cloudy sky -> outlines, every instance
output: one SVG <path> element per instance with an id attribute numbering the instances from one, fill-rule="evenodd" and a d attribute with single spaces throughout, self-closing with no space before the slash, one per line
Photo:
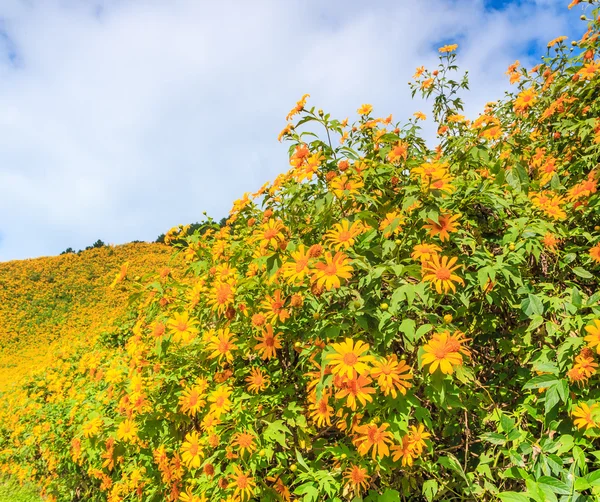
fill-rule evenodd
<path id="1" fill-rule="evenodd" d="M 70 246 L 78 250 L 100 238 L 111 245 L 137 240 L 152 240 L 176 224 L 200 221 L 204 210 L 217 219 L 227 215 L 233 200 L 287 169 L 287 147 L 275 138 L 285 124 L 284 116 L 304 92 L 312 94 L 309 103 L 340 117 L 353 116 L 360 103 L 373 103 L 375 115 L 402 119 L 425 107 L 411 100 L 407 82 L 418 65 L 435 65 L 439 45 L 458 42 L 459 65 L 469 70 L 472 90 L 466 97 L 468 113 L 474 117 L 486 102 L 500 97 L 509 86 L 504 71 L 516 58 L 532 67 L 544 52 L 547 41 L 559 35 L 578 36 L 584 29 L 580 8 L 567 11 L 568 0 L 381 0 L 374 2 L 347 0 L 239 0 L 235 1 L 169 0 L 0 0 L 0 261 L 57 254 Z"/>

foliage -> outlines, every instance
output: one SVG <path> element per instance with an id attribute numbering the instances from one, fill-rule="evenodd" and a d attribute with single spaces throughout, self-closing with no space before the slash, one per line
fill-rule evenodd
<path id="1" fill-rule="evenodd" d="M 562 36 L 551 42 L 543 63 L 530 71 L 514 63 L 507 74 L 518 89 L 471 122 L 462 116 L 461 92 L 469 85 L 456 69 L 456 46 L 441 47 L 438 69 L 418 68 L 412 90 L 431 98 L 440 144 L 433 150 L 419 137 L 422 112 L 403 124 L 372 116 L 372 106 L 363 105 L 353 126 L 307 106 L 305 95 L 287 117 L 296 118 L 279 136 L 290 141 L 290 171 L 235 202 L 226 225 L 209 227 L 203 234 L 178 226 L 167 234 L 188 264 L 186 275 L 165 273 L 149 282 L 133 281 L 130 315 L 116 330 L 80 351 L 63 357 L 3 398 L 0 424 L 0 464 L 5 472 L 38 480 L 49 500 L 168 501 L 240 500 L 367 501 L 431 500 L 590 501 L 600 498 L 600 395 L 596 360 L 600 347 L 600 197 L 597 192 L 600 145 L 600 64 L 597 60 L 599 12 L 595 9 L 588 30 L 571 54 Z"/>

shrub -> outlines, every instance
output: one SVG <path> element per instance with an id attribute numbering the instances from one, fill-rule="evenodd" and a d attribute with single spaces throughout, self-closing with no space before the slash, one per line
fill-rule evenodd
<path id="1" fill-rule="evenodd" d="M 432 150 L 419 136 L 420 112 L 404 124 L 373 116 L 370 104 L 361 106 L 353 126 L 307 106 L 305 95 L 287 117 L 293 120 L 279 136 L 290 141 L 290 170 L 256 192 L 235 202 L 226 225 L 188 234 L 181 226 L 170 233 L 189 265 L 188 274 L 178 277 L 166 269 L 159 278 L 138 288 L 131 300 L 131 317 L 111 336 L 77 356 L 58 358 L 45 374 L 4 399 L 0 457 L 7 472 L 34 475 L 50 495 L 67 501 L 73 492 L 82 500 L 290 500 L 292 494 L 301 500 L 495 500 L 514 501 L 597 500 L 600 493 L 597 440 L 600 430 L 600 410 L 596 355 L 600 350 L 599 265 L 600 261 L 600 198 L 597 193 L 600 146 L 598 35 L 597 9 L 572 56 L 561 37 L 551 42 L 543 63 L 530 71 L 514 63 L 508 73 L 518 90 L 471 122 L 464 117 L 458 92 L 469 84 L 456 75 L 456 46 L 443 46 L 437 70 L 418 69 L 411 89 L 432 99 L 440 144 Z"/>

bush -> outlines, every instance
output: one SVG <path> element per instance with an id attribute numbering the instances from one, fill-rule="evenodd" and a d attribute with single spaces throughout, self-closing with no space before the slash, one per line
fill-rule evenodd
<path id="1" fill-rule="evenodd" d="M 226 225 L 188 234 L 181 228 L 172 234 L 190 269 L 179 278 L 168 269 L 132 297 L 131 318 L 112 336 L 76 357 L 62 359 L 6 405 L 0 457 L 9 472 L 21 469 L 37 477 L 48 493 L 67 501 L 73 492 L 84 500 L 289 500 L 292 493 L 301 500 L 495 500 L 514 501 L 599 500 L 600 410 L 596 355 L 600 350 L 599 276 L 600 250 L 600 198 L 597 193 L 600 135 L 599 64 L 595 60 L 599 24 L 594 20 L 572 56 L 562 38 L 552 41 L 543 63 L 530 71 L 513 64 L 508 73 L 519 90 L 502 102 L 490 104 L 473 123 L 462 116 L 460 93 L 469 83 L 456 75 L 456 46 L 443 46 L 437 70 L 418 69 L 411 89 L 432 99 L 440 144 L 432 151 L 419 136 L 422 113 L 403 124 L 372 116 L 372 106 L 363 104 L 353 125 L 306 106 L 306 95 L 287 116 L 300 118 L 279 136 L 290 141 L 290 170 L 254 194 L 236 201 Z"/>

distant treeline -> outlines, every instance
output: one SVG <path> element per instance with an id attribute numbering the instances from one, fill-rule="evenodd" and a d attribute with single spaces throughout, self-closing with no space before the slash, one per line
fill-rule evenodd
<path id="1" fill-rule="evenodd" d="M 76 251 L 71 247 L 69 247 L 59 254 L 63 255 L 71 253 L 75 254 L 79 254 L 85 251 L 106 246 L 107 244 L 99 238 L 98 240 L 91 245 L 77 251 Z M 197 223 L 190 224 L 188 232 L 190 234 L 197 230 L 203 233 L 208 227 L 206 223 Z M 159 243 L 164 243 L 166 234 L 163 233 L 158 236 L 154 242 Z M 218 222 L 221 227 L 225 226 L 227 218 L 223 218 Z M 130 243 L 141 243 L 146 241 L 135 240 Z"/>

